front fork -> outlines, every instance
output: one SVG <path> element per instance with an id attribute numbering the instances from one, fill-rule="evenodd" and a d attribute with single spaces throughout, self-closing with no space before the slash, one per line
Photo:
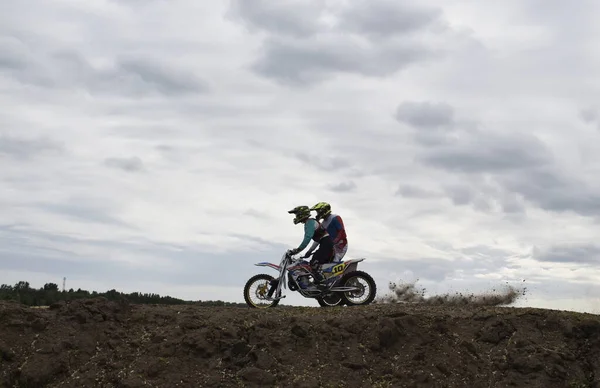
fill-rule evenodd
<path id="1" fill-rule="evenodd" d="M 279 279 L 274 279 L 270 281 L 270 288 L 267 294 L 268 298 L 271 298 L 273 294 L 277 288 L 278 287 Z M 296 289 L 298 286 L 294 280 L 291 273 L 287 273 L 288 281 L 288 286 L 291 290 L 292 288 L 292 284 Z"/>
<path id="2" fill-rule="evenodd" d="M 270 288 L 267 294 L 267 297 L 271 299 L 273 294 L 277 288 L 279 281 L 278 279 L 274 279 L 270 281 Z"/>

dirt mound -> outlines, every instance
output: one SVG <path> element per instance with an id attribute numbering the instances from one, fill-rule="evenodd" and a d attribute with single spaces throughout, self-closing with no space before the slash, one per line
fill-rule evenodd
<path id="1" fill-rule="evenodd" d="M 442 304 L 484 306 L 496 306 L 509 305 L 513 303 L 520 297 L 525 295 L 527 290 L 526 287 L 520 289 L 509 285 L 495 288 L 490 291 L 478 294 L 472 293 L 450 293 L 425 297 L 425 289 L 418 289 L 415 283 L 399 283 L 390 282 L 389 287 L 390 293 L 382 297 L 378 298 L 375 302 L 379 304 L 400 303 Z"/>
<path id="2" fill-rule="evenodd" d="M 0 303 L 0 387 L 260 387 L 503 387 L 508 386 L 549 387 L 597 387 L 600 380 L 600 317 L 586 314 L 543 310 L 448 304 L 380 304 L 363 307 L 313 308 L 303 307 L 266 310 L 226 307 L 128 305 L 99 298 L 53 305 L 48 309 L 32 309 L 12 303 Z"/>

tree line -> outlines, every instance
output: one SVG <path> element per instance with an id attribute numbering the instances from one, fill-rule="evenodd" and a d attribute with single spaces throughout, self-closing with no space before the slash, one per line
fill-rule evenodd
<path id="1" fill-rule="evenodd" d="M 0 300 L 12 300 L 28 306 L 47 306 L 60 301 L 66 301 L 99 297 L 103 297 L 112 301 L 125 299 L 134 304 L 159 304 L 174 305 L 189 304 L 207 306 L 219 306 L 246 307 L 245 303 L 226 302 L 221 300 L 211 301 L 192 301 L 175 298 L 168 296 L 164 296 L 154 293 L 142 293 L 138 292 L 128 293 L 123 293 L 113 289 L 105 292 L 89 291 L 80 288 L 76 290 L 72 289 L 61 291 L 56 283 L 47 283 L 42 287 L 37 289 L 30 286 L 30 282 L 20 281 L 14 285 L 0 284 Z"/>

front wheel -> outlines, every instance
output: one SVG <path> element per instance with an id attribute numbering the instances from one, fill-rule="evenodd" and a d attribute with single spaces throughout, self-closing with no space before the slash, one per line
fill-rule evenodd
<path id="1" fill-rule="evenodd" d="M 277 306 L 279 303 L 279 299 L 275 300 L 267 300 L 268 293 L 271 286 L 271 282 L 275 279 L 270 275 L 264 274 L 260 274 L 252 277 L 248 280 L 244 288 L 244 298 L 248 306 L 254 308 L 268 308 Z"/>
<path id="2" fill-rule="evenodd" d="M 372 277 L 368 274 L 362 271 L 352 271 L 343 277 L 340 282 L 340 286 L 345 287 L 355 287 L 359 289 L 358 291 L 349 291 L 341 293 L 342 299 L 347 306 L 368 305 L 375 299 L 376 293 L 376 285 Z"/>

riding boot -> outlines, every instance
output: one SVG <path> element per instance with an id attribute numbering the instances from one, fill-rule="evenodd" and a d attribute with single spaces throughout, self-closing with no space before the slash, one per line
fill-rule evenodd
<path id="1" fill-rule="evenodd" d="M 319 262 L 315 260 L 315 261 L 311 260 L 310 265 L 312 270 L 312 274 L 314 281 L 313 283 L 318 287 L 321 286 L 320 282 L 323 282 L 324 278 L 320 271 L 321 267 L 320 263 Z"/>
<path id="2" fill-rule="evenodd" d="M 324 277 L 321 272 L 321 266 L 317 263 L 315 263 L 312 267 L 312 272 L 315 286 L 320 286 L 323 281 L 325 280 Z"/>
<path id="3" fill-rule="evenodd" d="M 324 278 L 323 277 L 319 270 L 315 269 L 313 271 L 314 284 L 318 284 L 322 282 Z"/>

